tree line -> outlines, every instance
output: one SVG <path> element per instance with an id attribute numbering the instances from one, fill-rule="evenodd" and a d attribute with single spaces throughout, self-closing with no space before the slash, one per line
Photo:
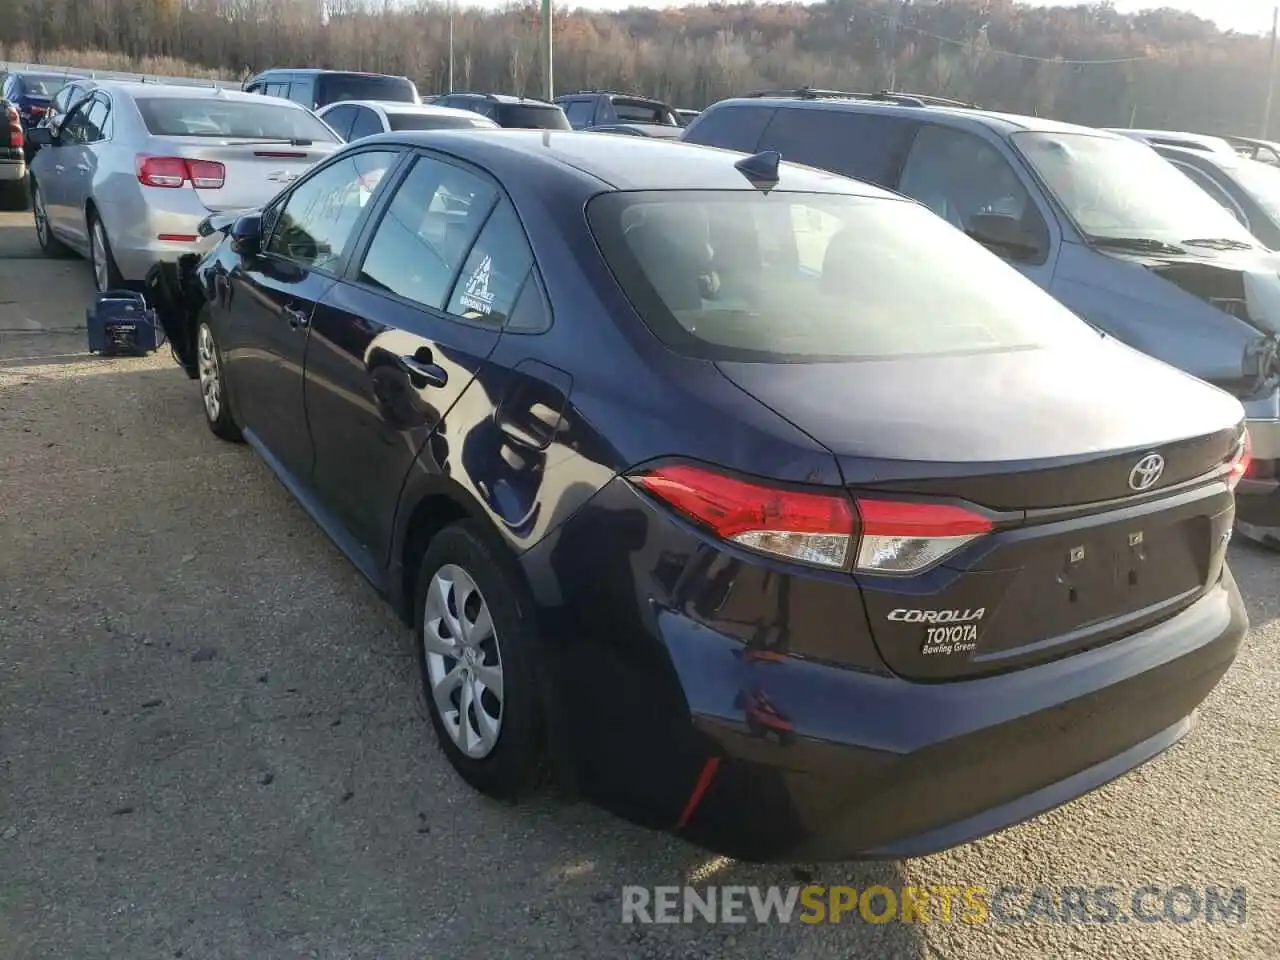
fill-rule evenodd
<path id="1" fill-rule="evenodd" d="M 1261 133 L 1269 78 L 1270 38 L 1219 31 L 1210 21 L 1167 8 L 1125 15 L 1106 2 L 1047 8 L 1006 0 L 826 0 L 818 4 L 738 3 L 659 9 L 636 7 L 613 13 L 556 7 L 555 24 L 555 90 L 607 89 L 656 95 L 678 106 L 698 107 L 742 91 L 810 86 L 855 91 L 906 90 L 950 97 L 997 109 L 1095 125 L 1161 127 L 1250 135 Z M 449 10 L 436 0 L 0 0 L 0 60 L 239 78 L 271 66 L 308 65 L 408 75 L 428 94 L 449 89 Z M 458 8 L 453 15 L 454 89 L 538 95 L 542 90 L 539 5 L 528 0 L 491 9 Z M 1280 119 L 1270 129 L 1280 137 Z"/>

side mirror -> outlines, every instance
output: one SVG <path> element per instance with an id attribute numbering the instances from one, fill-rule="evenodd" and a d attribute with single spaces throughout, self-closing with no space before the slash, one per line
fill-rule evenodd
<path id="1" fill-rule="evenodd" d="M 966 232 L 970 237 L 999 254 L 1019 261 L 1037 261 L 1043 259 L 1047 252 L 1047 243 L 1027 229 L 1020 218 L 996 214 L 976 214 L 971 217 Z"/>
<path id="2" fill-rule="evenodd" d="M 238 218 L 233 225 L 230 233 L 232 250 L 239 255 L 245 257 L 250 257 L 258 255 L 261 249 L 261 216 L 257 214 L 248 214 Z"/>
<path id="3" fill-rule="evenodd" d="M 48 127 L 36 127 L 27 131 L 26 136 L 27 141 L 33 145 L 39 147 L 50 146 L 56 143 L 54 130 Z"/>

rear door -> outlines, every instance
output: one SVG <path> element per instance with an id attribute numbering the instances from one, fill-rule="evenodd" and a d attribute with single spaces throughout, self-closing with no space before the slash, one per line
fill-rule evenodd
<path id="1" fill-rule="evenodd" d="M 436 155 L 421 154 L 372 220 L 358 261 L 349 268 L 345 282 L 327 291 L 315 314 L 307 365 L 306 405 L 316 450 L 315 488 L 363 546 L 385 561 L 401 485 L 421 448 L 474 378 L 498 342 L 503 319 L 515 297 L 510 275 L 529 271 L 524 254 L 474 242 L 488 223 L 513 220 L 496 183 L 482 173 Z M 463 440 L 440 428 L 438 441 L 457 457 Z"/>
<path id="2" fill-rule="evenodd" d="M 357 238 L 366 209 L 386 172 L 399 160 L 400 152 L 385 149 L 348 154 L 321 168 L 300 183 L 265 214 L 263 254 L 244 259 L 233 273 L 229 325 L 224 337 L 224 357 L 231 392 L 236 396 L 237 412 L 244 427 L 251 431 L 283 468 L 303 483 L 310 479 L 313 451 L 304 411 L 303 370 L 309 327 L 315 306 L 343 270 Z"/>

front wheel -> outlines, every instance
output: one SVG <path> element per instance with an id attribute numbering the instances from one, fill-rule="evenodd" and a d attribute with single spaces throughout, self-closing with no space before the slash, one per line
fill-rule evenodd
<path id="1" fill-rule="evenodd" d="M 475 789 L 492 797 L 512 799 L 539 780 L 544 758 L 543 728 L 537 681 L 537 645 L 531 611 L 521 609 L 516 577 L 473 523 L 466 521 L 446 527 L 431 540 L 420 567 L 416 596 L 418 657 L 425 699 L 441 747 L 455 770 Z"/>
<path id="2" fill-rule="evenodd" d="M 54 235 L 50 225 L 43 190 L 38 182 L 32 181 L 31 187 L 33 216 L 37 239 L 41 249 L 48 257 L 63 257 L 68 255 L 69 249 Z"/>
<path id="3" fill-rule="evenodd" d="M 243 442 L 242 434 L 231 413 L 227 399 L 221 357 L 212 330 L 207 321 L 201 320 L 197 334 L 197 358 L 199 379 L 206 422 L 210 430 L 221 439 L 231 442 Z"/>

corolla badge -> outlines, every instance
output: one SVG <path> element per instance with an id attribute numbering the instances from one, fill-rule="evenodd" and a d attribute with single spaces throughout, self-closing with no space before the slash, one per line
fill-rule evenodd
<path id="1" fill-rule="evenodd" d="M 286 170 L 279 170 L 271 173 L 266 176 L 269 181 L 280 183 L 290 183 L 297 179 L 300 175 L 299 173 Z"/>
<path id="2" fill-rule="evenodd" d="M 1159 454 L 1153 453 L 1145 456 L 1137 462 L 1130 472 L 1129 479 L 1129 486 L 1135 491 L 1144 491 L 1149 489 L 1157 483 L 1162 475 L 1165 465 L 1164 458 Z"/>

